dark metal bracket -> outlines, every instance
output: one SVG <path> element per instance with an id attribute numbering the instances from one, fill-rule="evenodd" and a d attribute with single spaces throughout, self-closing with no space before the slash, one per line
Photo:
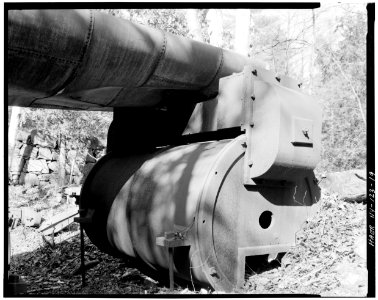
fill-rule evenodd
<path id="1" fill-rule="evenodd" d="M 81 267 L 82 283 L 82 287 L 86 287 L 85 260 L 85 251 L 84 246 L 85 248 L 84 237 L 83 224 L 88 224 L 92 223 L 93 213 L 94 215 L 94 209 L 83 209 L 82 206 L 80 195 L 76 195 L 74 192 L 72 196 L 76 198 L 76 202 L 75 203 L 79 204 L 79 213 L 80 217 L 78 217 L 74 218 L 74 221 L 80 224 L 80 237 L 81 259 Z"/>
<path id="2" fill-rule="evenodd" d="M 163 237 L 156 237 L 156 245 L 167 248 L 168 256 L 169 264 L 168 262 L 169 270 L 169 274 L 170 290 L 174 290 L 174 273 L 173 256 L 173 252 L 174 248 L 178 247 L 189 246 L 190 244 L 189 240 L 186 237 L 186 236 L 179 232 L 165 232 Z"/>

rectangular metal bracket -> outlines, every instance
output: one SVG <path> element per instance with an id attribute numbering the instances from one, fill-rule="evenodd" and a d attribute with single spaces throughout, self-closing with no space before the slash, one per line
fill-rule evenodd
<path id="1" fill-rule="evenodd" d="M 190 243 L 186 236 L 182 234 L 178 231 L 179 232 L 166 232 L 165 231 L 164 236 L 158 237 L 156 237 L 156 245 L 163 247 L 166 247 L 168 254 L 169 277 L 170 285 L 170 289 L 173 290 L 174 286 L 174 280 L 173 259 L 173 248 L 187 246 L 191 245 L 190 244 Z"/>
<path id="2" fill-rule="evenodd" d="M 78 217 L 74 218 L 74 221 L 81 224 L 88 224 L 92 223 L 93 219 L 93 217 L 95 210 L 93 209 L 89 209 L 85 210 L 83 209 L 79 209 L 80 216 L 81 215 L 85 215 L 82 217 Z"/>

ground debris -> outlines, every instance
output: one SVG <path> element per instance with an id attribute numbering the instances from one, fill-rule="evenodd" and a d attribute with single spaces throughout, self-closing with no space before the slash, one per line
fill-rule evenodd
<path id="1" fill-rule="evenodd" d="M 287 253 L 281 258 L 281 266 L 276 268 L 275 272 L 270 271 L 251 275 L 246 281 L 244 292 L 258 294 L 302 294 L 343 297 L 354 296 L 366 296 L 367 288 L 366 253 L 366 204 L 341 202 L 337 194 L 324 194 L 322 200 L 320 212 L 307 221 L 297 235 L 297 246 Z"/>
<path id="2" fill-rule="evenodd" d="M 339 297 L 356 296 L 365 296 L 367 284 L 366 257 L 366 204 L 360 203 L 340 202 L 337 194 L 326 194 L 322 196 L 320 212 L 307 221 L 296 236 L 297 246 L 278 259 L 272 260 L 273 267 L 262 269 L 256 269 L 247 276 L 244 288 L 234 293 L 257 294 L 303 294 Z M 103 294 L 114 295 L 137 294 L 218 294 L 225 293 L 205 290 L 195 290 L 176 286 L 173 291 L 143 274 L 136 269 L 127 261 L 104 254 L 85 237 L 85 262 L 96 261 L 96 265 L 86 272 L 86 286 L 82 287 L 81 276 L 71 276 L 80 265 L 80 231 L 76 223 L 52 236 L 54 240 L 54 248 L 43 242 L 41 233 L 35 228 L 20 226 L 11 231 L 12 247 L 10 269 L 11 273 L 21 275 L 28 284 L 28 294 L 33 296 L 40 295 L 82 295 Z M 67 204 L 63 203 L 52 211 L 46 209 L 42 211 L 44 219 L 68 208 Z M 35 204 L 41 203 L 33 198 Z"/>

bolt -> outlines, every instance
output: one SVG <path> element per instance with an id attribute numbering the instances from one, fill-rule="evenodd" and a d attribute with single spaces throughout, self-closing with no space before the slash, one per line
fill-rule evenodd
<path id="1" fill-rule="evenodd" d="M 254 102 L 255 99 L 255 96 L 253 95 L 252 94 L 251 98 Z"/>
<path id="2" fill-rule="evenodd" d="M 215 268 L 213 267 L 211 267 L 209 271 L 210 276 L 215 277 L 219 277 Z"/>
<path id="3" fill-rule="evenodd" d="M 253 70 L 252 73 L 253 75 L 257 76 L 257 70 Z"/>
<path id="4" fill-rule="evenodd" d="M 275 78 L 279 83 L 281 80 L 281 78 L 279 77 L 275 77 Z"/>

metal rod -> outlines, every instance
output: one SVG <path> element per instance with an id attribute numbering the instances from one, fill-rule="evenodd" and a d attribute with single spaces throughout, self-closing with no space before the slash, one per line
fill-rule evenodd
<path id="1" fill-rule="evenodd" d="M 84 259 L 84 236 L 83 227 L 81 223 L 80 225 L 80 230 L 81 248 L 81 264 L 82 282 L 82 287 L 85 287 L 86 283 L 85 280 L 85 276 Z"/>
<path id="2" fill-rule="evenodd" d="M 81 251 L 81 265 L 82 283 L 82 287 L 85 287 L 86 284 L 85 279 L 85 261 L 84 250 L 85 252 L 84 245 L 84 235 L 83 226 L 81 222 L 80 224 L 80 233 Z M 78 200 L 79 204 L 79 213 L 80 217 L 83 217 L 83 212 L 81 200 L 81 196 Z"/>
<path id="3" fill-rule="evenodd" d="M 169 274 L 170 290 L 173 290 L 174 288 L 174 281 L 173 264 L 173 249 L 172 247 L 168 247 L 169 266 Z"/>

